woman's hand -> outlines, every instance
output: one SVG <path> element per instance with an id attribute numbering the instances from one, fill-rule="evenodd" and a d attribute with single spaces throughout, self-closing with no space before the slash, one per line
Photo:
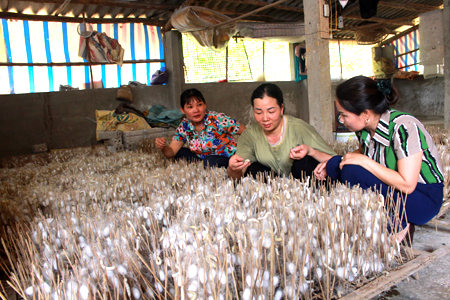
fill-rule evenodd
<path id="1" fill-rule="evenodd" d="M 228 176 L 234 179 L 240 179 L 244 174 L 248 166 L 250 166 L 251 162 L 249 160 L 245 160 L 241 157 L 240 156 L 235 154 L 231 158 L 230 156 L 229 164 L 227 170 L 227 172 Z"/>
<path id="2" fill-rule="evenodd" d="M 164 149 L 166 145 L 166 140 L 163 138 L 156 138 L 155 140 L 155 144 L 158 149 L 163 150 L 164 150 Z"/>
<path id="3" fill-rule="evenodd" d="M 307 154 L 308 156 L 312 149 L 310 146 L 303 144 L 302 144 L 291 149 L 289 153 L 289 158 L 291 159 L 298 160 L 303 159 Z"/>
<path id="4" fill-rule="evenodd" d="M 339 166 L 340 166 L 340 169 L 342 169 L 344 165 L 358 165 L 364 167 L 366 161 L 367 163 L 368 161 L 368 160 L 372 161 L 368 156 L 358 153 L 353 152 L 349 152 L 343 156 Z"/>
<path id="5" fill-rule="evenodd" d="M 323 162 L 322 162 L 318 164 L 314 171 L 314 173 L 317 179 L 320 180 L 325 180 L 327 176 L 326 167 L 328 160 Z"/>
<path id="6" fill-rule="evenodd" d="M 241 157 L 240 156 L 235 154 L 235 155 L 232 156 L 229 161 L 229 167 L 230 167 L 232 171 L 240 171 L 246 169 L 252 163 L 248 160 L 245 160 Z"/>

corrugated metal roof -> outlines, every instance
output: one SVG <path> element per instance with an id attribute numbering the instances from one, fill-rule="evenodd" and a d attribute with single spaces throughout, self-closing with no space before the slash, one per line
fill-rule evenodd
<path id="1" fill-rule="evenodd" d="M 274 0 L 38 0 L 32 1 L 0 0 L 0 17 L 10 19 L 21 19 L 75 22 L 81 22 L 84 14 L 88 22 L 95 23 L 118 22 L 137 22 L 159 26 L 164 26 L 169 20 L 173 12 L 181 6 L 186 4 L 205 7 L 234 18 L 238 17 L 270 4 L 278 2 Z M 403 25 L 413 25 L 413 20 L 418 17 L 421 13 L 437 9 L 443 5 L 443 0 L 390 0 L 379 0 L 376 15 L 368 19 L 361 18 L 358 0 L 350 0 L 344 10 L 338 2 L 330 0 L 331 12 L 333 16 L 343 15 L 345 28 L 333 30 L 333 37 L 341 39 L 353 39 L 355 30 L 362 28 L 381 27 L 385 28 L 390 32 Z M 295 22 L 304 23 L 303 0 L 288 0 L 282 3 L 246 17 L 242 20 L 272 23 Z M 332 28 L 336 27 L 334 18 Z"/>

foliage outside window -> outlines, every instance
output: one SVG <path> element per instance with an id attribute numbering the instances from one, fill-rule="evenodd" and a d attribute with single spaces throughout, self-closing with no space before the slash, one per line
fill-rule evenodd
<path id="1" fill-rule="evenodd" d="M 329 47 L 330 65 L 330 75 L 332 80 L 347 79 L 359 75 L 370 76 L 374 75 L 372 59 L 372 51 L 373 45 L 358 45 L 356 41 L 330 41 Z"/>
<path id="2" fill-rule="evenodd" d="M 204 47 L 199 46 L 197 42 L 191 39 L 187 34 L 183 34 L 183 52 L 185 72 L 185 79 L 186 83 L 198 83 L 215 82 L 226 80 L 229 82 L 262 81 L 290 81 L 291 77 L 289 51 L 289 43 L 275 42 L 267 42 L 252 40 L 234 39 L 230 40 L 227 49 L 219 53 Z"/>

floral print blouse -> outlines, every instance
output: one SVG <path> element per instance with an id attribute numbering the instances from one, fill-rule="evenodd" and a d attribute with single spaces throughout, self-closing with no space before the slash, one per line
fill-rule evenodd
<path id="1" fill-rule="evenodd" d="M 232 136 L 240 130 L 240 123 L 226 115 L 222 113 L 218 113 L 214 111 L 207 110 L 205 116 L 203 123 L 203 129 L 201 132 L 197 132 L 194 125 L 186 118 L 183 119 L 180 125 L 179 125 L 173 138 L 174 141 L 188 142 L 189 148 L 195 154 L 202 159 L 209 155 L 217 155 L 230 157 L 236 152 L 236 139 Z"/>

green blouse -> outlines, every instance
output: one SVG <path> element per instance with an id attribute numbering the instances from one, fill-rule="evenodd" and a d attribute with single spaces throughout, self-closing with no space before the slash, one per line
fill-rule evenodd
<path id="1" fill-rule="evenodd" d="M 245 159 L 249 159 L 252 162 L 258 162 L 282 174 L 287 175 L 290 173 L 293 162 L 289 157 L 289 153 L 291 149 L 302 144 L 305 144 L 319 151 L 335 156 L 336 154 L 323 139 L 315 129 L 315 128 L 302 120 L 291 116 L 285 116 L 284 120 L 285 124 L 284 134 L 280 142 L 273 146 L 269 144 L 263 130 L 260 125 L 256 122 L 249 126 L 238 139 L 236 154 Z"/>

